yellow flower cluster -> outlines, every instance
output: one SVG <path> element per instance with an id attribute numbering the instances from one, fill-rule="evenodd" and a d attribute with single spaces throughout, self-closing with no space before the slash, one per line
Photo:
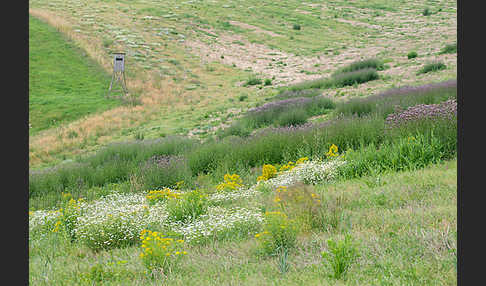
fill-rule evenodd
<path id="1" fill-rule="evenodd" d="M 235 190 L 242 187 L 243 186 L 243 182 L 239 175 L 235 174 L 229 175 L 231 174 L 225 174 L 224 177 L 224 182 L 221 183 L 216 186 L 216 188 L 218 191 L 227 190 Z"/>
<path id="2" fill-rule="evenodd" d="M 165 237 L 159 232 L 144 229 L 140 233 L 140 239 L 142 242 L 141 246 L 143 251 L 140 253 L 140 257 L 147 268 L 151 270 L 159 267 L 164 269 L 173 265 L 181 257 L 188 253 L 183 248 L 184 240 L 177 240 Z"/>
<path id="3" fill-rule="evenodd" d="M 52 232 L 58 232 L 61 224 L 61 221 L 57 221 L 54 226 L 54 230 L 53 228 Z"/>
<path id="4" fill-rule="evenodd" d="M 259 238 L 265 235 L 271 234 L 269 232 L 265 230 L 266 231 L 264 231 L 260 233 L 255 234 L 255 238 Z"/>
<path id="5" fill-rule="evenodd" d="M 296 237 L 298 229 L 297 228 L 294 220 L 289 219 L 285 213 L 278 211 L 265 212 L 265 223 L 263 228 L 263 232 L 257 233 L 255 236 L 259 245 L 265 253 L 269 254 L 274 253 L 277 249 L 287 248 L 287 249 L 291 248 L 295 245 Z"/>
<path id="6" fill-rule="evenodd" d="M 277 173 L 277 171 L 275 167 L 273 165 L 269 164 L 264 164 L 262 170 L 262 175 L 257 178 L 257 181 L 265 181 L 271 178 L 276 177 Z"/>
<path id="7" fill-rule="evenodd" d="M 301 157 L 303 158 L 299 158 L 296 162 L 290 161 L 286 164 L 280 167 L 279 171 L 282 172 L 289 170 L 291 170 L 296 166 L 308 160 L 308 157 Z"/>
<path id="8" fill-rule="evenodd" d="M 168 188 L 165 188 L 161 190 L 153 190 L 149 191 L 148 195 L 146 195 L 146 199 L 151 203 L 154 203 L 160 201 L 164 201 L 170 199 L 176 199 L 180 197 L 180 194 L 176 193 L 172 190 Z"/>
<path id="9" fill-rule="evenodd" d="M 62 192 L 62 198 L 65 200 L 72 199 L 72 194 L 70 193 L 66 193 Z"/>
<path id="10" fill-rule="evenodd" d="M 281 216 L 285 218 L 287 218 L 287 215 L 285 213 L 278 211 L 267 211 L 266 213 L 265 211 L 265 216 L 272 216 L 276 215 Z"/>
<path id="11" fill-rule="evenodd" d="M 185 182 L 183 180 L 181 181 L 176 182 L 176 184 L 175 188 L 178 190 L 180 190 L 183 186 Z"/>
<path id="12" fill-rule="evenodd" d="M 339 155 L 337 152 L 338 152 L 338 147 L 334 144 L 332 144 L 329 149 L 329 150 L 325 155 L 329 158 L 335 157 Z"/>

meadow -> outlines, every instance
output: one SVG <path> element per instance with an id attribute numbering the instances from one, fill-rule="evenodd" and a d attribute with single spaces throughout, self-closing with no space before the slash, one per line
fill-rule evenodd
<path id="1" fill-rule="evenodd" d="M 29 189 L 28 214 L 29 284 L 39 285 L 457 285 L 457 107 L 455 2 L 369 1 L 297 2 L 247 1 L 244 5 L 237 1 L 58 1 L 30 0 L 29 4 L 30 20 L 30 52 L 32 109 L 29 142 Z M 132 96 L 126 101 L 110 100 L 97 95 L 111 73 L 111 52 L 127 51 L 128 88 Z M 67 100 L 76 111 L 68 111 L 53 124 L 50 118 Z M 71 90 L 83 85 L 83 104 L 72 101 Z M 46 104 L 39 104 L 39 96 L 52 96 Z M 83 74 L 79 82 L 68 70 Z M 60 58 L 73 59 L 62 67 Z"/>
<path id="2" fill-rule="evenodd" d="M 120 100 L 110 99 L 105 97 L 111 79 L 110 75 L 100 68 L 98 64 L 86 56 L 85 52 L 68 42 L 63 35 L 50 26 L 36 18 L 29 16 L 29 135 L 34 135 L 40 131 L 59 126 L 91 114 L 111 109 L 121 104 Z M 78 136 L 73 132 L 70 136 Z"/>
<path id="3" fill-rule="evenodd" d="M 455 284 L 455 238 L 449 226 L 455 224 L 455 175 L 457 131 L 454 81 L 407 90 L 398 89 L 374 98 L 375 102 L 389 102 L 389 98 L 407 98 L 406 106 L 386 115 L 377 111 L 364 115 L 340 115 L 328 121 L 311 125 L 280 127 L 243 137 L 235 136 L 203 142 L 183 137 L 170 137 L 151 141 L 143 140 L 114 144 L 76 162 L 41 171 L 32 171 L 29 180 L 29 239 L 31 282 L 42 284 L 38 277 L 50 277 L 51 281 L 70 281 L 80 285 L 101 282 L 114 285 L 134 280 L 142 286 L 163 281 L 176 285 L 188 283 L 195 272 L 208 278 L 223 264 L 228 274 L 223 275 L 220 282 L 255 283 L 264 285 L 279 281 L 291 285 L 299 283 L 361 285 L 365 284 L 414 285 Z M 212 257 L 215 269 L 195 270 L 208 254 L 219 256 L 219 251 L 232 251 L 236 265 Z M 62 275 L 57 274 L 68 256 L 77 267 Z M 112 257 L 110 261 L 92 263 L 83 261 L 107 256 Z M 46 258 L 53 267 L 48 270 L 40 266 Z M 447 228 L 432 235 L 439 222 Z M 49 259 L 49 252 L 57 252 L 58 262 Z M 438 206 L 437 195 L 446 196 L 442 201 L 445 208 Z M 376 240 L 370 240 L 370 234 L 379 230 Z M 76 249 L 76 259 L 67 254 Z M 423 209 L 418 217 L 413 208 Z M 421 104 L 426 97 L 433 104 Z M 432 241 L 423 245 L 425 236 Z M 213 283 L 203 278 L 200 283 Z M 392 263 L 400 256 L 400 264 Z M 449 94 L 437 91 L 445 88 Z M 36 252 L 44 248 L 42 256 Z"/>

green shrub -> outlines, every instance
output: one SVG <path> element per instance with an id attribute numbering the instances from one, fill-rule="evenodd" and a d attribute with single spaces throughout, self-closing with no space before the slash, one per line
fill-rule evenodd
<path id="1" fill-rule="evenodd" d="M 417 52 L 413 51 L 412 51 L 408 53 L 407 56 L 408 59 L 416 58 L 418 56 Z"/>
<path id="2" fill-rule="evenodd" d="M 352 265 L 356 260 L 359 256 L 358 250 L 349 234 L 346 234 L 344 240 L 336 240 L 332 238 L 327 240 L 328 250 L 321 253 L 323 260 L 323 264 L 329 266 L 333 272 L 330 276 L 336 279 L 340 279 L 344 277 L 347 273 Z"/>
<path id="3" fill-rule="evenodd" d="M 244 100 L 248 99 L 248 95 L 240 95 L 238 98 L 239 101 L 241 102 L 242 101 L 246 101 Z"/>
<path id="4" fill-rule="evenodd" d="M 276 124 L 279 126 L 295 126 L 303 124 L 307 122 L 308 115 L 306 111 L 303 109 L 293 109 L 291 110 L 280 114 L 276 120 Z"/>
<path id="5" fill-rule="evenodd" d="M 337 87 L 342 87 L 351 85 L 364 83 L 369 81 L 378 79 L 379 78 L 378 74 L 374 68 L 366 68 L 360 69 L 355 71 L 345 72 L 334 75 L 332 78 L 333 85 Z"/>
<path id="6" fill-rule="evenodd" d="M 432 63 L 425 64 L 417 73 L 417 75 L 432 72 L 438 71 L 444 69 L 446 69 L 446 65 L 442 62 L 430 62 Z"/>
<path id="7" fill-rule="evenodd" d="M 243 86 L 248 86 L 257 85 L 262 83 L 262 80 L 254 76 L 250 76 Z"/>
<path id="8" fill-rule="evenodd" d="M 207 196 L 197 190 L 194 190 L 183 194 L 177 198 L 170 198 L 167 204 L 168 219 L 172 221 L 177 221 L 184 222 L 191 221 L 203 214 L 207 211 L 208 203 Z"/>
<path id="9" fill-rule="evenodd" d="M 229 136 L 233 136 L 246 137 L 250 135 L 251 133 L 251 129 L 248 125 L 246 121 L 242 120 L 243 121 L 237 121 L 228 127 L 218 133 L 219 138 L 223 138 Z"/>
<path id="10" fill-rule="evenodd" d="M 272 80 L 267 78 L 266 80 L 265 78 L 264 85 L 267 86 L 272 85 Z"/>
<path id="11" fill-rule="evenodd" d="M 343 67 L 339 69 L 335 72 L 334 71 L 333 76 L 335 76 L 339 74 L 351 72 L 366 69 L 374 69 L 379 71 L 385 69 L 384 62 L 380 60 L 375 58 L 371 58 L 371 59 L 362 60 L 360 61 L 356 61 Z"/>
<path id="12" fill-rule="evenodd" d="M 293 29 L 296 30 L 301 30 L 301 26 L 298 24 L 293 24 Z"/>
<path id="13" fill-rule="evenodd" d="M 428 16 L 432 14 L 432 13 L 428 7 L 427 7 L 422 11 L 422 15 L 424 16 Z"/>

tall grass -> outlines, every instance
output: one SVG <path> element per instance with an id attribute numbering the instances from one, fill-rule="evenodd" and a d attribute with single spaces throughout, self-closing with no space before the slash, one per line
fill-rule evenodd
<path id="1" fill-rule="evenodd" d="M 241 118 L 236 121 L 228 128 L 220 133 L 218 137 L 223 138 L 231 135 L 242 136 L 248 136 L 252 130 L 270 125 L 279 126 L 286 126 L 304 124 L 308 118 L 325 113 L 335 107 L 334 102 L 329 98 L 317 96 L 318 97 L 300 97 L 271 102 L 259 107 L 250 110 Z"/>
<path id="2" fill-rule="evenodd" d="M 456 120 L 423 120 L 415 122 L 407 127 L 402 127 L 395 131 L 395 136 L 400 135 L 397 140 L 387 140 L 379 144 L 372 143 L 368 145 L 363 145 L 359 149 L 346 151 L 346 158 L 348 163 L 340 168 L 339 175 L 342 178 L 347 179 L 380 173 L 390 171 L 394 172 L 398 171 L 419 169 L 432 164 L 437 163 L 443 160 L 450 159 L 456 154 L 457 132 L 457 124 Z"/>
<path id="3" fill-rule="evenodd" d="M 110 145 L 101 150 L 89 157 L 81 159 L 77 162 L 68 163 L 57 167 L 40 171 L 34 171 L 29 174 L 29 198 L 43 197 L 50 193 L 60 195 L 66 189 L 70 189 L 87 190 L 92 187 L 97 186 L 102 186 L 109 183 L 115 183 L 129 180 L 131 175 L 137 174 L 138 177 L 151 178 L 149 175 L 155 173 L 154 168 L 150 168 L 140 169 L 141 165 L 151 157 L 157 155 L 179 155 L 196 146 L 196 141 L 187 138 L 177 137 L 169 137 L 161 139 L 120 143 Z M 142 170 L 146 170 L 147 174 L 141 175 Z M 178 178 L 184 176 L 174 176 Z M 163 181 L 160 177 L 158 181 Z M 172 182 L 171 179 L 166 182 Z"/>
<path id="4" fill-rule="evenodd" d="M 364 116 L 371 114 L 376 114 L 384 118 L 395 111 L 396 108 L 405 109 L 411 106 L 422 104 L 436 104 L 451 99 L 457 98 L 457 84 L 456 79 L 444 82 L 429 84 L 413 87 L 407 86 L 386 91 L 382 93 L 364 98 L 356 98 L 336 105 L 336 114 Z"/>

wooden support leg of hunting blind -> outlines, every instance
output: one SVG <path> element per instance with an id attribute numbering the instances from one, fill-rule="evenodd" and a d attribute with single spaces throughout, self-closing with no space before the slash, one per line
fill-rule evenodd
<path id="1" fill-rule="evenodd" d="M 128 92 L 126 85 L 126 80 L 124 72 L 114 72 L 112 78 L 109 89 L 107 95 L 107 97 L 109 97 L 112 90 L 115 86 L 117 83 L 121 86 L 123 94 L 123 95 L 127 96 Z"/>

